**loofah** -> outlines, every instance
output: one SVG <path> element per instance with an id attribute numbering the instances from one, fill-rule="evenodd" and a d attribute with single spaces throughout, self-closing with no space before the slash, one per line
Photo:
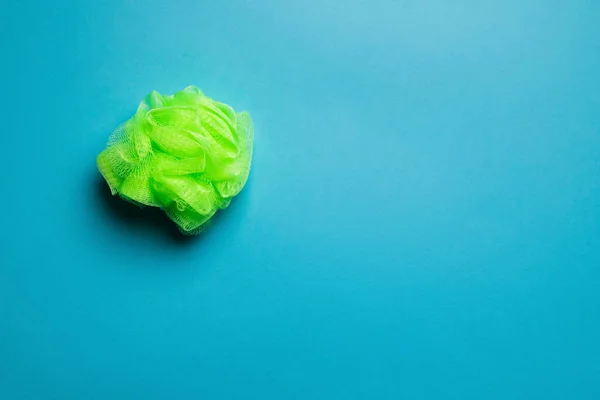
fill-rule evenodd
<path id="1" fill-rule="evenodd" d="M 226 208 L 230 202 L 243 188 L 249 175 L 253 145 L 253 127 L 250 115 L 245 112 L 237 113 L 229 106 L 206 97 L 198 88 L 191 86 L 171 96 L 164 96 L 155 91 L 151 93 L 141 102 L 135 115 L 111 134 L 107 148 L 97 157 L 97 166 L 113 194 L 138 205 L 159 207 L 174 221 L 184 234 L 198 234 L 218 210 Z"/>

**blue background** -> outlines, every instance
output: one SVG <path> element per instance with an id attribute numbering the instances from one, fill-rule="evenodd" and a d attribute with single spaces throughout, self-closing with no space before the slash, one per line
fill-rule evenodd
<path id="1" fill-rule="evenodd" d="M 403 1 L 380 0 L 226 1 L 38 1 L 9 2 L 2 6 L 2 227 L 0 281 L 0 399 L 19 399 L 600 399 L 600 2 L 591 0 Z M 169 94 L 195 83 L 211 96 L 252 112 L 256 128 L 255 158 L 250 184 L 205 236 L 185 241 L 160 213 L 142 212 L 108 195 L 94 164 L 112 129 L 131 116 L 142 97 L 153 89 Z"/>

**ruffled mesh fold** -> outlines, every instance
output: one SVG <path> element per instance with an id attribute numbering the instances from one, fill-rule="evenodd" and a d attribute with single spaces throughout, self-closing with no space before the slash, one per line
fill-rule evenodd
<path id="1" fill-rule="evenodd" d="M 229 106 L 206 97 L 198 88 L 191 86 L 171 96 L 164 96 L 155 91 L 149 94 L 140 104 L 134 117 L 115 130 L 109 139 L 108 146 L 97 158 L 97 167 L 111 189 L 112 194 L 139 205 L 159 207 L 173 220 L 184 234 L 198 234 L 216 212 L 227 207 L 233 197 L 241 191 L 247 181 L 251 166 L 254 133 L 251 117 L 247 112 L 237 113 Z"/>

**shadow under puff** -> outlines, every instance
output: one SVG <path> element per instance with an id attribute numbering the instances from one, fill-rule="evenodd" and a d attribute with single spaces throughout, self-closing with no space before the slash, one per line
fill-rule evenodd
<path id="1" fill-rule="evenodd" d="M 182 234 L 178 229 L 175 223 L 169 219 L 165 213 L 160 209 L 155 207 L 139 207 L 122 199 L 117 195 L 113 197 L 108 186 L 103 178 L 98 174 L 95 180 L 95 194 L 100 204 L 107 212 L 107 214 L 114 216 L 116 221 L 126 230 L 134 232 L 143 231 L 164 236 L 169 240 L 180 245 L 185 245 L 196 242 L 207 237 L 214 231 L 221 231 L 220 227 L 230 226 L 229 220 L 243 201 L 245 189 L 235 198 L 227 209 L 219 211 L 208 223 L 204 231 L 197 235 L 192 236 Z"/>

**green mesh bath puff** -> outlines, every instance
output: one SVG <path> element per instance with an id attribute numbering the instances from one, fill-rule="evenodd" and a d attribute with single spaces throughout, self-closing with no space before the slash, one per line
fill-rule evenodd
<path id="1" fill-rule="evenodd" d="M 163 209 L 185 234 L 198 234 L 214 214 L 220 209 L 226 208 L 230 202 L 243 188 L 249 175 L 253 144 L 253 127 L 250 115 L 245 112 L 237 113 L 229 106 L 206 97 L 198 88 L 191 86 L 171 96 L 165 96 L 153 91 L 141 102 L 135 116 L 121 126 L 111 135 L 107 148 L 97 157 L 97 165 L 113 194 L 139 205 L 153 206 Z"/>

